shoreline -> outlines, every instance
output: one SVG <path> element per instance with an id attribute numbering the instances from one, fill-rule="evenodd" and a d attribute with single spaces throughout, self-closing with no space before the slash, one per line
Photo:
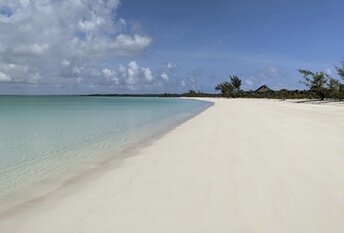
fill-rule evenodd
<path id="1" fill-rule="evenodd" d="M 56 192 L 36 203 L 31 203 L 5 215 L 0 215 L 0 230 L 7 232 L 23 232 L 27 233 L 52 232 L 152 232 L 306 232 L 343 232 L 344 226 L 341 220 L 344 216 L 343 180 L 344 174 L 343 159 L 344 146 L 340 142 L 344 135 L 343 108 L 332 106 L 318 106 L 266 100 L 218 99 L 208 99 L 216 104 L 186 121 L 144 146 L 133 151 L 136 156 L 127 156 L 117 168 L 115 163 L 105 163 L 106 169 L 80 184 L 79 180 L 66 185 L 60 192 Z"/>
<path id="2" fill-rule="evenodd" d="M 10 215 L 37 203 L 62 190 L 66 187 L 72 188 L 71 186 L 80 184 L 81 185 L 88 181 L 95 179 L 100 176 L 105 172 L 111 169 L 116 169 L 123 161 L 129 157 L 138 155 L 139 151 L 148 146 L 149 146 L 157 140 L 180 125 L 190 120 L 214 105 L 210 101 L 197 99 L 199 101 L 209 102 L 208 106 L 205 106 L 189 115 L 177 120 L 161 130 L 159 130 L 152 135 L 144 137 L 133 143 L 131 143 L 126 147 L 117 151 L 109 152 L 105 155 L 101 153 L 103 155 L 101 159 L 90 159 L 86 161 L 82 161 L 78 166 L 74 166 L 68 169 L 65 175 L 61 174 L 57 176 L 48 178 L 19 189 L 19 192 L 12 193 L 9 195 L 29 196 L 31 197 L 19 202 L 13 205 L 9 204 L 5 209 L 0 209 L 0 221 L 3 216 Z M 31 190 L 39 190 L 35 195 Z M 53 181 L 53 185 L 49 184 Z"/>

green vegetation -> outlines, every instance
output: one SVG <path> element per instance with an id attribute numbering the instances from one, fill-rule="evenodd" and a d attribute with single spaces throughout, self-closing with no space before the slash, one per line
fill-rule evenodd
<path id="1" fill-rule="evenodd" d="M 214 89 L 221 92 L 220 96 L 224 97 L 228 97 L 234 98 L 238 97 L 247 98 L 285 98 L 293 96 L 293 98 L 299 98 L 303 93 L 296 90 L 296 91 L 283 90 L 279 91 L 271 91 L 267 92 L 259 93 L 255 91 L 243 91 L 241 88 L 241 84 L 242 82 L 240 78 L 236 75 L 233 75 L 229 76 L 229 81 L 226 81 L 219 84 Z"/>
<path id="2" fill-rule="evenodd" d="M 343 99 L 344 97 L 344 84 L 343 84 L 338 80 L 323 72 L 318 72 L 314 73 L 310 71 L 300 69 L 299 72 L 303 75 L 304 79 L 304 83 L 308 88 L 309 86 L 309 92 L 311 93 L 312 97 L 319 98 L 324 101 L 324 98 Z M 341 62 L 342 67 L 339 67 L 335 66 L 338 75 L 344 80 L 344 62 Z"/>
<path id="3" fill-rule="evenodd" d="M 215 90 L 221 91 L 222 95 L 222 96 L 231 97 L 238 97 L 242 96 L 243 92 L 241 89 L 241 80 L 238 76 L 234 75 L 233 76 L 229 76 L 230 80 L 229 82 L 223 82 L 219 84 L 215 87 Z"/>
<path id="4" fill-rule="evenodd" d="M 339 76 L 344 80 L 344 61 L 341 62 L 342 67 L 339 67 L 335 66 L 336 69 Z"/>
<path id="5" fill-rule="evenodd" d="M 220 96 L 233 98 L 237 97 L 248 98 L 264 98 L 287 99 L 319 99 L 324 100 L 325 98 L 338 99 L 344 99 L 344 85 L 338 80 L 332 77 L 328 74 L 324 72 L 314 72 L 307 70 L 299 69 L 300 74 L 302 75 L 304 79 L 302 83 L 310 89 L 306 90 L 290 90 L 284 89 L 276 91 L 256 92 L 258 91 L 243 91 L 240 89 L 241 85 L 241 80 L 237 75 L 229 76 L 230 81 L 223 82 L 217 85 L 214 89 L 221 92 Z M 334 66 L 339 76 L 344 80 L 344 60 L 340 67 Z"/>
<path id="6" fill-rule="evenodd" d="M 323 72 L 318 72 L 314 73 L 310 71 L 306 70 L 299 69 L 299 71 L 303 76 L 305 81 L 301 82 L 304 84 L 308 87 L 309 87 L 309 91 L 316 97 L 318 97 L 322 100 L 327 96 L 328 90 L 326 87 L 326 85 L 330 77 L 329 75 Z"/>

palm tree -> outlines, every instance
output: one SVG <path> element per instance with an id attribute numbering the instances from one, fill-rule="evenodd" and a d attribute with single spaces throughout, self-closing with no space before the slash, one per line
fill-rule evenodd
<path id="1" fill-rule="evenodd" d="M 215 87 L 215 90 L 221 91 L 222 94 L 228 94 L 233 92 L 233 87 L 231 83 L 229 82 L 223 82 L 219 84 Z"/>
<path id="2" fill-rule="evenodd" d="M 231 76 L 229 76 L 231 85 L 232 85 L 235 92 L 239 92 L 241 91 L 240 86 L 241 88 L 241 81 L 239 77 L 235 75 Z"/>
<path id="3" fill-rule="evenodd" d="M 229 76 L 230 81 L 223 82 L 219 84 L 215 87 L 215 90 L 221 91 L 222 94 L 226 96 L 237 97 L 238 93 L 242 92 L 241 91 L 241 81 L 239 77 L 235 75 L 231 76 Z"/>

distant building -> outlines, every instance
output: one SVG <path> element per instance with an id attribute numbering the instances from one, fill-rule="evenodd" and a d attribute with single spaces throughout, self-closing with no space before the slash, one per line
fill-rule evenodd
<path id="1" fill-rule="evenodd" d="M 262 86 L 258 88 L 255 92 L 260 93 L 272 92 L 273 90 L 268 87 L 269 86 L 263 85 Z"/>

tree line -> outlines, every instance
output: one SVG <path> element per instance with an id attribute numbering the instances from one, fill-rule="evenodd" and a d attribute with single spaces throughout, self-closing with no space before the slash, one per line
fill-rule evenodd
<path id="1" fill-rule="evenodd" d="M 340 99 L 344 99 L 344 84 L 339 80 L 334 78 L 330 75 L 322 71 L 318 72 L 313 72 L 308 70 L 302 69 L 297 70 L 304 78 L 302 82 L 309 89 L 304 91 L 296 90 L 290 90 L 284 89 L 277 91 L 273 91 L 261 93 L 258 93 L 254 91 L 243 91 L 241 88 L 241 80 L 238 76 L 234 75 L 229 76 L 229 81 L 222 82 L 215 87 L 215 91 L 216 90 L 221 92 L 220 96 L 236 98 L 237 97 L 265 98 L 313 98 L 311 99 L 317 98 L 322 100 L 326 98 Z M 344 61 L 342 61 L 340 66 L 335 66 L 335 70 L 336 70 L 339 77 L 344 81 Z"/>

